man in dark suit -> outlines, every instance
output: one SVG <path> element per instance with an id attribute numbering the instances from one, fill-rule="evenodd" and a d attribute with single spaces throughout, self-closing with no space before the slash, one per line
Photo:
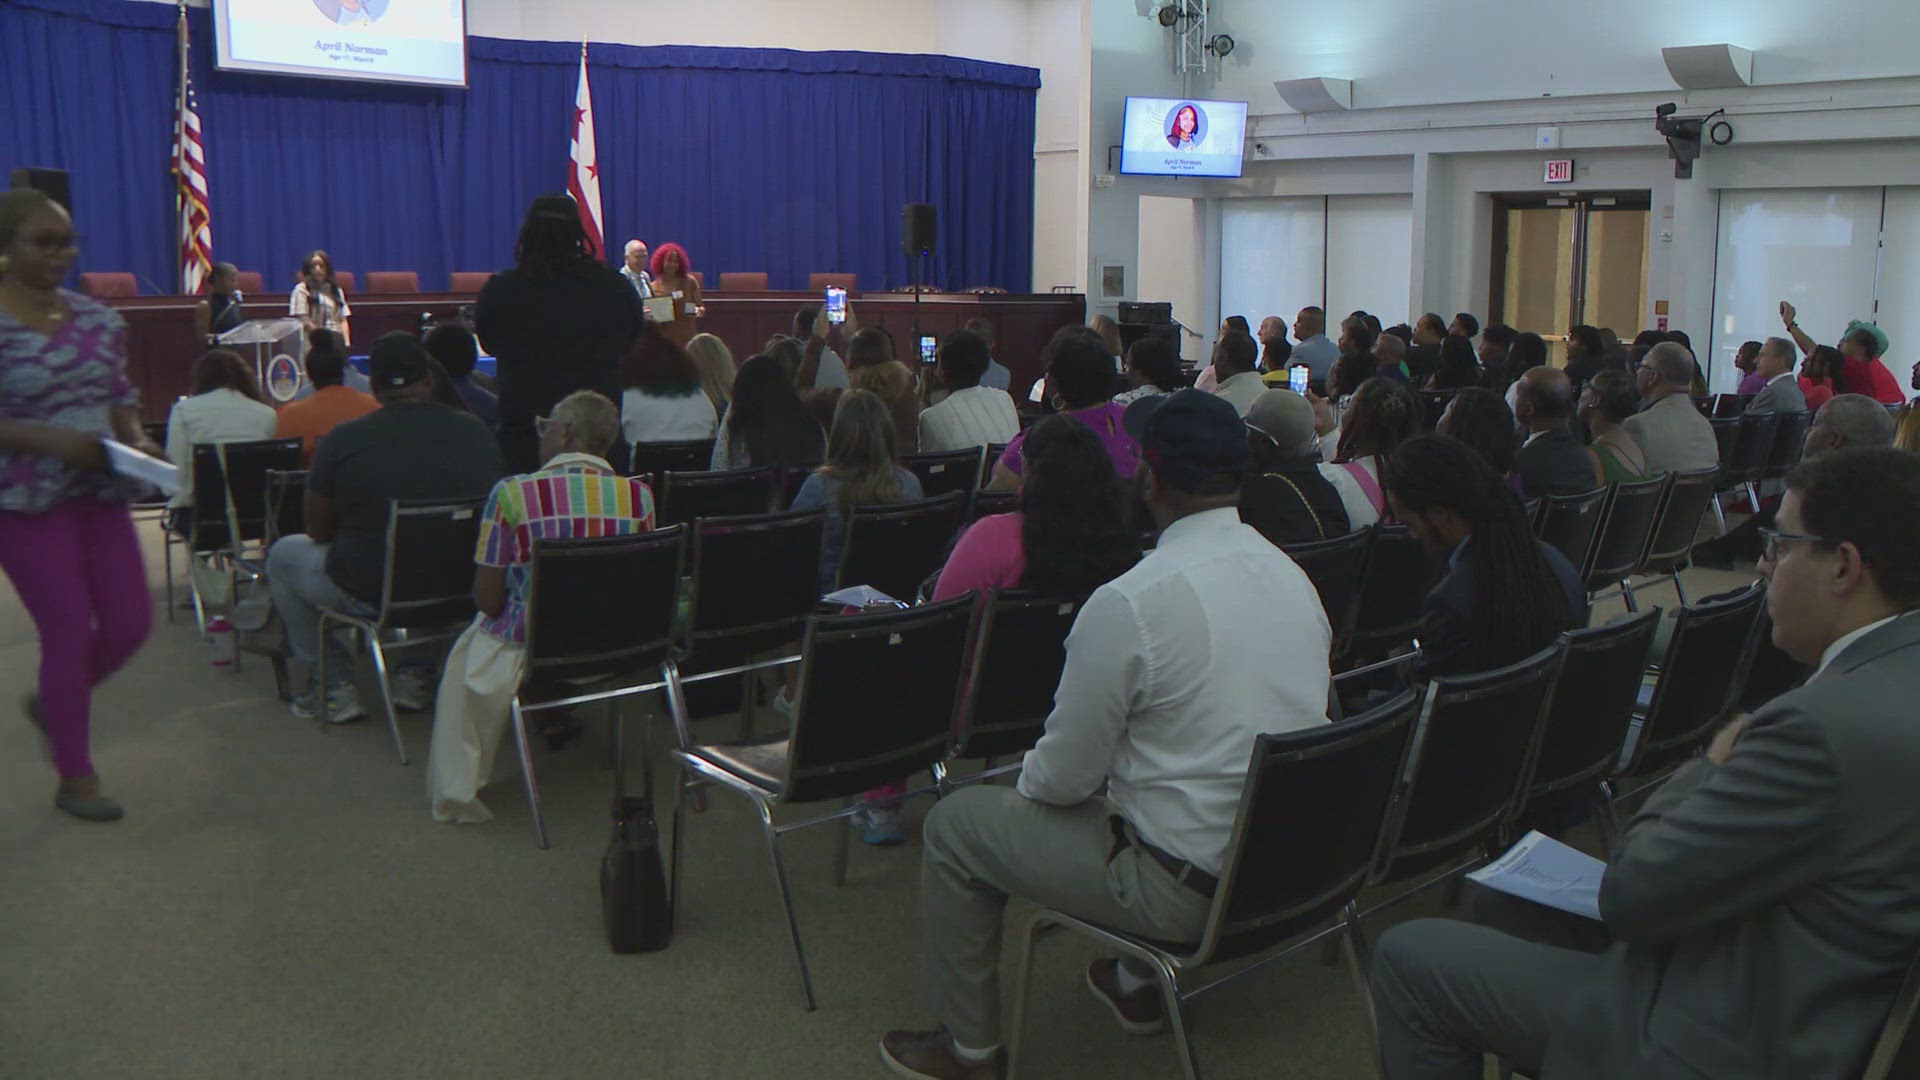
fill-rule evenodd
<path id="1" fill-rule="evenodd" d="M 1804 412 L 1808 406 L 1795 374 L 1794 345 L 1785 338 L 1773 337 L 1766 339 L 1756 359 L 1756 374 L 1767 381 L 1746 408 L 1747 413 L 1781 413 Z"/>
<path id="2" fill-rule="evenodd" d="M 1422 315 L 1415 321 L 1405 360 L 1411 385 L 1423 386 L 1440 364 L 1441 345 L 1447 335 L 1447 325 L 1438 314 L 1430 312 Z"/>
<path id="3" fill-rule="evenodd" d="M 1920 731 L 1912 704 L 1920 693 L 1920 506 L 1920 456 L 1886 448 L 1834 450 L 1794 470 L 1763 560 L 1774 645 L 1815 669 L 1807 684 L 1726 725 L 1703 756 L 1679 769 L 1627 825 L 1601 882 L 1599 907 L 1613 946 L 1597 955 L 1538 945 L 1472 924 L 1426 919 L 1400 925 L 1382 937 L 1371 976 L 1386 1075 L 1396 1080 L 1479 1080 L 1485 1051 L 1552 1080 L 1745 1080 L 1859 1076 L 1920 941 L 1920 805 L 1912 797 L 1913 776 L 1920 774 Z"/>
<path id="4" fill-rule="evenodd" d="M 1595 489 L 1596 477 L 1592 459 L 1570 426 L 1573 409 L 1572 384 L 1563 370 L 1541 366 L 1526 371 L 1515 385 L 1516 420 L 1526 434 L 1524 443 L 1515 454 L 1514 465 L 1525 498 L 1579 494 Z"/>

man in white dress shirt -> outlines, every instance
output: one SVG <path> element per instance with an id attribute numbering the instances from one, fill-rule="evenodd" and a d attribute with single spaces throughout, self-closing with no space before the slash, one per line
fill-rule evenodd
<path id="1" fill-rule="evenodd" d="M 1141 449 L 1140 492 L 1162 531 L 1160 542 L 1135 568 L 1091 594 L 1067 639 L 1065 667 L 1043 738 L 1026 756 L 1018 787 L 974 784 L 937 803 L 925 820 L 922 874 L 923 978 L 928 1005 L 942 1026 L 925 1032 L 895 1031 L 882 1039 L 881 1058 L 897 1075 L 942 1080 L 990 1080 L 1004 1075 L 997 980 L 1004 908 L 1015 894 L 1121 930 L 1163 940 L 1197 941 L 1213 900 L 1256 735 L 1327 723 L 1329 628 L 1309 578 L 1237 515 L 1238 486 L 1250 464 L 1245 425 L 1228 401 L 1190 389 L 1134 405 L 1128 419 Z M 1165 1023 L 1151 977 L 1104 959 L 1087 970 L 1088 987 L 1130 1033 L 1151 1034 Z"/>
<path id="2" fill-rule="evenodd" d="M 979 385 L 991 358 L 988 344 L 974 333 L 962 329 L 949 336 L 937 353 L 939 379 L 948 396 L 921 413 L 919 447 L 921 453 L 945 452 L 1008 442 L 1020 431 L 1018 414 L 1012 399 L 1005 391 Z"/>
<path id="3" fill-rule="evenodd" d="M 632 239 L 627 242 L 624 251 L 624 265 L 620 272 L 632 284 L 640 298 L 645 299 L 652 297 L 652 279 L 648 270 L 649 248 L 642 240 Z"/>

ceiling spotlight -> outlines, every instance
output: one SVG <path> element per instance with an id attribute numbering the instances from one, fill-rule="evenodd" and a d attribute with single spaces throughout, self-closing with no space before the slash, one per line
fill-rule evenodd
<path id="1" fill-rule="evenodd" d="M 1170 28 L 1174 27 L 1183 14 L 1180 6 L 1168 5 L 1160 8 L 1157 14 L 1158 21 L 1163 27 Z"/>
<path id="2" fill-rule="evenodd" d="M 1234 50 L 1236 44 L 1234 39 L 1229 35 L 1222 33 L 1210 38 L 1205 46 L 1208 51 L 1218 57 L 1225 58 Z"/>

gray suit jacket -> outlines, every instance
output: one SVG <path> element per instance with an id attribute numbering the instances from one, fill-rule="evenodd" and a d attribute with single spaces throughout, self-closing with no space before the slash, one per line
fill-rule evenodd
<path id="1" fill-rule="evenodd" d="M 1779 412 L 1784 413 L 1807 411 L 1806 399 L 1795 375 L 1790 372 L 1770 382 L 1756 394 L 1745 411 L 1749 413 Z"/>
<path id="2" fill-rule="evenodd" d="M 1663 472 L 1690 471 L 1714 467 L 1720 462 L 1718 445 L 1711 423 L 1700 414 L 1685 394 L 1673 394 L 1656 402 L 1623 422 L 1622 426 L 1642 447 L 1647 463 L 1646 474 L 1650 477 Z"/>
<path id="3" fill-rule="evenodd" d="M 1631 821 L 1603 878 L 1599 905 L 1616 943 L 1603 959 L 1602 973 L 1575 1008 L 1587 1019 L 1550 1046 L 1544 1074 L 1549 1080 L 1831 1078 L 1858 1076 L 1920 941 L 1920 801 L 1913 798 L 1920 757 L 1920 613 L 1909 613 L 1853 642 L 1816 679 L 1760 708 L 1724 766 L 1697 759 L 1677 772 Z"/>

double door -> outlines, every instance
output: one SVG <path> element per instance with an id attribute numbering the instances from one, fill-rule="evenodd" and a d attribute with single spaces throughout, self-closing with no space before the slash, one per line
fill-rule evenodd
<path id="1" fill-rule="evenodd" d="M 1550 363 L 1564 364 L 1566 330 L 1580 324 L 1611 329 L 1627 342 L 1644 328 L 1649 254 L 1650 191 L 1496 195 L 1494 201 L 1489 322 L 1505 323 L 1518 331 L 1537 333 L 1548 341 Z"/>

